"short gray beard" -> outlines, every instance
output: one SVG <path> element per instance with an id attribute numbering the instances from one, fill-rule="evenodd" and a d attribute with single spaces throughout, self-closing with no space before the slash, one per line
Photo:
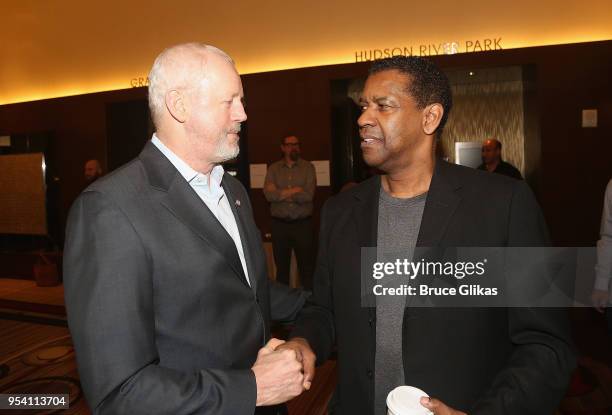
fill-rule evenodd
<path id="1" fill-rule="evenodd" d="M 237 157 L 240 151 L 239 145 L 234 146 L 230 147 L 229 143 L 222 141 L 220 145 L 215 152 L 215 161 L 218 163 L 222 163 L 229 160 L 233 159 Z"/>

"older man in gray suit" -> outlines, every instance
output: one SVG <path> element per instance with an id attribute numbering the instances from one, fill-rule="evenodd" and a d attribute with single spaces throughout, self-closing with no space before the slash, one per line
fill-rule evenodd
<path id="1" fill-rule="evenodd" d="M 264 253 L 247 194 L 241 183 L 224 172 L 220 163 L 237 156 L 240 125 L 247 118 L 242 104 L 243 92 L 240 78 L 230 57 L 217 48 L 200 44 L 184 44 L 167 49 L 157 57 L 150 74 L 149 101 L 156 132 L 137 158 L 93 184 L 81 194 L 70 211 L 65 250 L 65 287 L 69 326 L 74 340 L 80 376 L 87 400 L 95 414 L 228 414 L 278 413 L 279 408 L 269 407 L 289 400 L 304 390 L 302 366 L 294 352 L 274 350 L 281 340 L 270 339 L 269 320 L 291 320 L 305 302 L 301 293 L 268 282 Z"/>

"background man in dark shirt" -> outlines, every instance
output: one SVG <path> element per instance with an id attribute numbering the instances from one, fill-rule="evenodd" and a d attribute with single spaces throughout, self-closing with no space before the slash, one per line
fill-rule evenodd
<path id="1" fill-rule="evenodd" d="M 96 159 L 92 159 L 87 161 L 84 165 L 84 175 L 85 181 L 88 185 L 92 183 L 96 180 L 103 175 L 103 173 L 100 162 Z"/>
<path id="2" fill-rule="evenodd" d="M 520 171 L 511 164 L 506 162 L 501 159 L 501 153 L 502 145 L 500 141 L 492 138 L 484 141 L 482 148 L 482 157 L 483 163 L 478 168 L 479 170 L 483 170 L 495 173 L 501 174 L 521 180 L 522 178 Z"/>

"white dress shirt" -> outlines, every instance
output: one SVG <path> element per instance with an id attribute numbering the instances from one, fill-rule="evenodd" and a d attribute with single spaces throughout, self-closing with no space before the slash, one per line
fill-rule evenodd
<path id="1" fill-rule="evenodd" d="M 221 184 L 222 178 L 224 174 L 224 168 L 220 165 L 216 165 L 207 176 L 193 169 L 160 141 L 154 133 L 151 141 L 168 159 L 171 162 L 213 214 L 234 241 L 247 281 L 251 285 L 246 264 L 245 257 L 237 224 L 227 197 Z"/>

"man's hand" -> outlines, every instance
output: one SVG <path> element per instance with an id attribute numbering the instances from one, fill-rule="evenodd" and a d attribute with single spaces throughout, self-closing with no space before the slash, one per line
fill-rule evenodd
<path id="1" fill-rule="evenodd" d="M 465 412 L 459 411 L 449 407 L 439 400 L 434 398 L 422 397 L 420 400 L 421 405 L 432 411 L 434 415 L 467 415 Z"/>
<path id="2" fill-rule="evenodd" d="M 304 376 L 303 385 L 304 389 L 309 390 L 312 384 L 315 372 L 315 367 L 316 357 L 307 340 L 303 338 L 296 337 L 276 347 L 276 350 L 291 350 L 295 351 L 298 360 L 302 362 Z"/>
<path id="3" fill-rule="evenodd" d="M 257 395 L 256 406 L 265 406 L 279 404 L 287 401 L 302 393 L 303 389 L 304 377 L 302 370 L 302 364 L 298 359 L 295 351 L 289 348 L 284 350 L 276 350 L 284 341 L 273 338 L 258 352 L 257 359 L 252 368 L 255 375 L 257 388 Z"/>
<path id="4" fill-rule="evenodd" d="M 603 313 L 608 304 L 609 296 L 609 292 L 606 290 L 600 290 L 594 289 L 591 297 L 594 308 L 601 313 Z"/>

